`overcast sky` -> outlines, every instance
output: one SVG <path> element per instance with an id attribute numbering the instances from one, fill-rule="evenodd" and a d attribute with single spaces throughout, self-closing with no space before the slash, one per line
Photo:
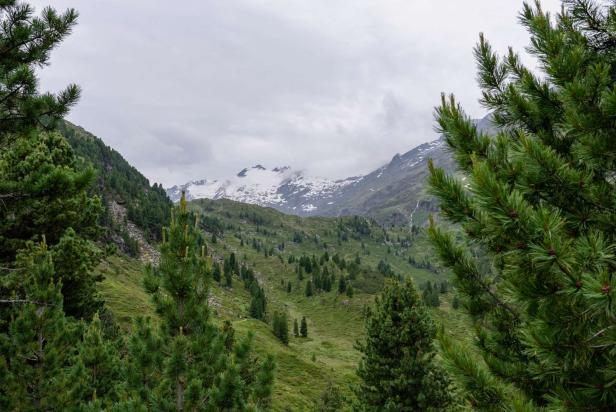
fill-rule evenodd
<path id="1" fill-rule="evenodd" d="M 38 9 L 51 3 L 57 8 L 75 7 L 81 15 L 74 33 L 52 54 L 51 66 L 41 71 L 42 89 L 56 91 L 71 81 L 83 87 L 83 98 L 67 118 L 100 137 L 152 180 L 167 186 L 201 178 L 221 178 L 258 163 L 268 167 L 290 165 L 314 175 L 337 178 L 366 173 L 389 161 L 394 154 L 406 152 L 418 144 L 435 139 L 433 109 L 443 92 L 454 92 L 470 115 L 481 118 L 486 112 L 479 106 L 472 49 L 482 30 L 497 49 L 504 52 L 509 44 L 522 52 L 529 38 L 516 20 L 522 0 L 185 0 L 176 2 L 152 0 L 34 0 Z M 559 0 L 543 0 L 544 8 L 557 11 Z"/>

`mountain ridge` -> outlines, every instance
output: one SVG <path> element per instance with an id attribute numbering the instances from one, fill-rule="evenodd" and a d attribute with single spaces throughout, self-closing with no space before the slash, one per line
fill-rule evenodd
<path id="1" fill-rule="evenodd" d="M 276 209 L 284 213 L 302 216 L 320 216 L 329 217 L 359 215 L 374 218 L 383 224 L 408 224 L 412 220 L 417 224 L 423 224 L 430 213 L 438 212 L 438 205 L 426 191 L 426 180 L 428 176 L 427 160 L 431 158 L 435 165 L 449 172 L 455 172 L 456 168 L 443 136 L 435 140 L 421 144 L 402 154 L 398 153 L 393 156 L 390 162 L 365 175 L 355 176 L 337 180 L 309 176 L 288 166 L 275 168 L 270 170 L 259 164 L 249 168 L 245 168 L 233 177 L 222 181 L 203 179 L 165 189 L 171 200 L 177 202 L 184 190 L 189 199 L 227 199 Z M 495 132 L 490 114 L 475 121 L 478 130 L 486 132 Z"/>

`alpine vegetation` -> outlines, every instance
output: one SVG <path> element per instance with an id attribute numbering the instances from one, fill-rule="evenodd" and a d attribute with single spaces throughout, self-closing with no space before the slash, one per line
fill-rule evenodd
<path id="1" fill-rule="evenodd" d="M 616 403 L 616 354 L 615 261 L 616 239 L 616 145 L 614 119 L 616 112 L 615 29 L 616 7 L 583 0 L 567 0 L 562 11 L 553 17 L 543 11 L 539 3 L 525 4 L 519 20 L 531 35 L 530 53 L 538 59 L 542 73 L 532 74 L 512 49 L 499 57 L 482 35 L 475 50 L 483 105 L 492 111 L 497 134 L 480 133 L 453 98 L 444 98 L 436 113 L 437 122 L 462 174 L 467 177 L 468 187 L 458 178 L 430 165 L 430 189 L 440 201 L 443 216 L 463 229 L 463 238 L 458 238 L 433 221 L 428 235 L 444 263 L 451 268 L 464 308 L 474 321 L 479 358 L 464 343 L 444 334 L 440 340 L 450 373 L 463 389 L 468 404 L 479 410 L 613 410 Z M 491 264 L 481 266 L 476 256 L 484 256 Z"/>

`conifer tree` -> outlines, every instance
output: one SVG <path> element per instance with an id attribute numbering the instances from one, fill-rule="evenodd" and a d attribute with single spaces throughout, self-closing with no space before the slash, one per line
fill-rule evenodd
<path id="1" fill-rule="evenodd" d="M 154 335 L 143 329 L 143 323 L 133 346 L 144 361 L 143 365 L 133 363 L 134 376 L 145 376 L 153 387 L 152 391 L 142 391 L 142 382 L 132 389 L 141 395 L 139 400 L 153 410 L 197 411 L 216 410 L 246 410 L 268 404 L 269 400 L 260 396 L 270 396 L 271 392 L 273 362 L 269 358 L 262 362 L 255 363 L 250 348 L 251 337 L 235 346 L 230 353 L 227 349 L 227 335 L 211 323 L 208 302 L 208 287 L 212 262 L 205 256 L 198 228 L 198 218 L 188 212 L 184 194 L 178 207 L 174 211 L 165 241 L 161 246 L 161 258 L 159 267 L 147 269 L 145 281 L 146 290 L 151 294 L 161 323 Z M 161 345 L 162 359 L 153 359 L 143 354 L 143 348 L 151 345 Z M 157 361 L 161 371 L 156 377 Z"/>
<path id="2" fill-rule="evenodd" d="M 286 312 L 275 312 L 273 318 L 272 324 L 274 335 L 282 342 L 287 346 L 289 342 L 288 331 L 288 318 Z"/>
<path id="3" fill-rule="evenodd" d="M 461 172 L 465 175 L 465 183 L 429 163 L 431 192 L 439 198 L 443 216 L 463 229 L 467 242 L 462 242 L 432 222 L 428 233 L 443 262 L 453 270 L 457 291 L 475 324 L 482 362 L 472 358 L 472 352 L 446 335 L 440 341 L 456 380 L 464 387 L 468 402 L 480 409 L 510 409 L 521 405 L 528 410 L 545 407 L 551 410 L 614 410 L 616 395 L 615 306 L 616 193 L 613 174 L 616 169 L 616 143 L 613 119 L 616 114 L 616 72 L 614 68 L 616 7 L 612 2 L 598 3 L 591 0 L 565 0 L 561 12 L 551 17 L 538 4 L 525 4 L 519 19 L 532 38 L 528 49 L 539 61 L 541 73 L 532 73 L 512 49 L 501 58 L 482 35 L 475 50 L 482 93 L 481 103 L 492 112 L 493 130 L 480 130 L 453 98 L 444 98 L 436 113 L 438 124 Z M 493 264 L 487 270 L 475 256 L 486 255 Z"/>
<path id="4" fill-rule="evenodd" d="M 220 283 L 221 279 L 221 267 L 219 262 L 215 262 L 213 263 L 212 276 L 213 280 L 219 283 Z"/>
<path id="5" fill-rule="evenodd" d="M 76 346 L 77 353 L 72 361 L 72 367 L 69 375 L 70 379 L 70 386 L 64 390 L 70 390 L 71 398 L 73 403 L 80 402 L 85 405 L 97 404 L 101 407 L 110 407 L 119 402 L 124 388 L 122 372 L 122 366 L 117 348 L 103 336 L 102 323 L 97 313 L 86 328 L 82 339 Z"/>
<path id="6" fill-rule="evenodd" d="M 438 411 L 446 410 L 453 405 L 450 384 L 447 376 L 435 361 L 436 351 L 432 343 L 437 331 L 411 281 L 403 285 L 393 281 L 388 281 L 381 295 L 376 298 L 374 305 L 366 310 L 365 319 L 366 337 L 364 341 L 358 343 L 358 348 L 363 354 L 357 373 L 361 381 L 355 391 L 360 403 L 356 409 L 363 411 Z"/>
<path id="7" fill-rule="evenodd" d="M 300 335 L 305 338 L 308 336 L 308 331 L 307 322 L 305 316 L 302 316 L 301 322 L 300 325 Z"/>
<path id="8" fill-rule="evenodd" d="M 75 104 L 79 97 L 80 91 L 76 85 L 70 85 L 57 95 L 48 93 L 42 94 L 38 93 L 36 69 L 49 63 L 50 52 L 70 34 L 77 21 L 78 13 L 72 8 L 61 14 L 50 8 L 44 9 L 40 17 L 36 17 L 32 6 L 13 0 L 5 0 L 0 5 L 0 40 L 3 46 L 0 52 L 1 70 L 0 81 L 2 85 L 0 93 L 0 147 L 4 145 L 11 135 L 15 136 L 38 127 L 53 128 L 58 120 L 67 114 L 70 107 Z"/>
<path id="9" fill-rule="evenodd" d="M 59 243 L 64 236 L 68 236 L 67 242 L 80 238 L 95 239 L 99 234 L 98 220 L 102 211 L 100 199 L 86 195 L 94 176 L 92 169 L 78 166 L 71 147 L 59 133 L 53 131 L 59 121 L 79 98 L 79 87 L 71 85 L 57 95 L 39 92 L 36 70 L 48 63 L 51 51 L 70 33 L 77 20 L 77 14 L 72 8 L 61 14 L 50 8 L 45 8 L 39 17 L 35 16 L 33 7 L 14 0 L 7 0 L 0 3 L 0 117 L 0 198 L 2 202 L 0 209 L 0 265 L 6 267 L 13 266 L 18 251 L 26 246 L 27 242 L 44 234 L 50 249 Z M 94 245 L 85 241 L 72 242 L 74 255 L 54 256 L 63 278 L 64 308 L 66 313 L 77 318 L 90 318 L 102 305 L 94 290 L 95 281 L 89 273 L 97 261 L 91 251 Z M 0 296 L 13 292 L 22 293 L 0 284 Z M 67 234 L 70 227 L 74 231 Z M 0 322 L 4 315 L 0 312 Z"/>
<path id="10" fill-rule="evenodd" d="M 310 280 L 308 280 L 306 284 L 305 291 L 305 293 L 306 297 L 310 297 L 314 294 L 312 281 Z"/>
<path id="11" fill-rule="evenodd" d="M 233 280 L 232 273 L 231 271 L 224 271 L 224 276 L 225 286 L 228 288 L 232 288 L 233 284 Z"/>
<path id="12" fill-rule="evenodd" d="M 344 294 L 347 286 L 346 281 L 343 275 L 340 275 L 338 285 L 338 293 L 340 294 Z"/>
<path id="13" fill-rule="evenodd" d="M 38 246 L 29 242 L 17 258 L 17 270 L 13 274 L 23 279 L 23 296 L 15 296 L 4 300 L 11 305 L 11 315 L 7 333 L 0 336 L 0 409 L 5 410 L 33 411 L 44 410 L 62 410 L 67 406 L 75 407 L 79 405 L 72 397 L 67 388 L 70 383 L 70 359 L 75 342 L 79 340 L 80 330 L 79 325 L 67 319 L 64 314 L 62 304 L 61 284 L 54 281 L 55 276 L 52 258 L 44 239 Z"/>
<path id="14" fill-rule="evenodd" d="M 354 290 L 351 284 L 349 284 L 346 289 L 346 296 L 350 298 L 352 298 L 354 295 Z"/>
<path id="15" fill-rule="evenodd" d="M 295 337 L 299 337 L 299 329 L 297 320 L 295 317 L 294 322 L 293 329 L 293 333 Z"/>

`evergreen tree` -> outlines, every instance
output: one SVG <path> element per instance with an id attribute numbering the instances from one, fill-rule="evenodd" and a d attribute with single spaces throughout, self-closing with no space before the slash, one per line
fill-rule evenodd
<path id="1" fill-rule="evenodd" d="M 146 289 L 151 295 L 161 322 L 155 335 L 140 329 L 133 349 L 137 350 L 137 359 L 143 359 L 143 364 L 135 362 L 132 366 L 134 376 L 144 375 L 152 389 L 144 388 L 143 381 L 131 389 L 140 395 L 140 400 L 152 410 L 248 410 L 268 403 L 271 391 L 273 363 L 271 359 L 258 363 L 252 358 L 250 338 L 237 344 L 230 353 L 227 348 L 229 336 L 211 323 L 208 303 L 208 286 L 212 262 L 205 256 L 196 220 L 187 210 L 185 196 L 181 197 L 179 206 L 174 211 L 166 240 L 161 247 L 161 259 L 158 267 L 147 269 L 145 282 Z M 153 345 L 160 345 L 161 358 L 155 359 L 143 355 L 143 349 Z"/>
<path id="2" fill-rule="evenodd" d="M 52 258 L 44 239 L 38 246 L 28 242 L 25 249 L 17 256 L 17 268 L 13 275 L 23 279 L 23 296 L 14 296 L 6 300 L 11 306 L 10 320 L 7 333 L 0 335 L 0 409 L 21 411 L 62 410 L 67 406 L 75 407 L 80 406 L 76 399 L 71 398 L 71 392 L 67 389 L 70 385 L 70 363 L 75 343 L 79 340 L 80 330 L 79 325 L 67 319 L 64 314 L 62 304 L 61 284 L 54 281 L 55 275 Z"/>
<path id="3" fill-rule="evenodd" d="M 295 337 L 299 337 L 299 329 L 297 319 L 294 319 L 293 332 Z"/>
<path id="4" fill-rule="evenodd" d="M 52 129 L 57 121 L 67 114 L 70 107 L 75 104 L 79 97 L 80 91 L 76 85 L 70 85 L 56 96 L 49 93 L 42 94 L 38 92 L 36 70 L 48 64 L 50 52 L 70 34 L 77 21 L 78 13 L 72 8 L 61 14 L 50 8 L 45 9 L 40 17 L 36 17 L 32 6 L 12 0 L 5 0 L 0 5 L 0 39 L 3 45 L 0 57 L 2 63 L 0 81 L 2 85 L 0 93 L 0 147 L 13 136 L 28 132 L 34 128 L 42 127 Z"/>
<path id="5" fill-rule="evenodd" d="M 70 389 L 72 402 L 75 404 L 80 401 L 84 404 L 96 404 L 109 407 L 119 402 L 123 387 L 122 364 L 116 347 L 104 337 L 102 323 L 97 313 L 84 332 L 83 338 L 77 345 L 77 354 L 72 362 L 73 366 L 69 376 L 72 384 Z"/>
<path id="6" fill-rule="evenodd" d="M 389 281 L 381 295 L 377 297 L 373 306 L 367 309 L 365 316 L 366 340 L 358 343 L 358 348 L 363 354 L 357 373 L 361 382 L 355 391 L 361 405 L 356 409 L 364 411 L 438 411 L 445 410 L 453 404 L 449 381 L 443 370 L 437 365 L 434 357 L 436 353 L 433 345 L 436 329 L 411 282 L 401 285 L 397 282 Z"/>
<path id="7" fill-rule="evenodd" d="M 343 275 L 340 275 L 338 285 L 338 293 L 340 294 L 344 294 L 346 290 L 347 286 L 346 281 Z"/>
<path id="8" fill-rule="evenodd" d="M 69 34 L 77 21 L 77 14 L 72 8 L 61 14 L 47 7 L 39 17 L 35 17 L 33 6 L 8 0 L 0 4 L 0 120 L 0 217 L 0 266 L 9 267 L 13 265 L 18 251 L 26 246 L 26 242 L 44 234 L 50 248 L 58 244 L 64 236 L 94 239 L 100 234 L 97 222 L 102 212 L 100 200 L 86 195 L 94 176 L 92 168 L 79 166 L 70 146 L 64 138 L 54 130 L 60 120 L 79 98 L 79 87 L 71 85 L 57 95 L 39 92 L 36 70 L 48 63 L 51 50 Z M 64 274 L 64 308 L 70 316 L 90 318 L 101 306 L 92 283 L 96 281 L 88 274 L 96 260 L 90 252 L 94 245 L 83 242 L 72 243 L 72 247 L 84 247 L 81 253 L 72 254 L 77 259 L 68 263 L 68 256 L 56 257 L 63 270 L 71 269 Z M 0 296 L 12 292 L 23 295 L 24 291 L 11 290 L 12 286 L 0 285 Z M 6 320 L 2 309 L 0 324 Z M 70 227 L 74 231 L 67 234 Z"/>
<path id="9" fill-rule="evenodd" d="M 287 282 L 286 291 L 287 293 L 291 293 L 292 291 L 292 286 L 291 281 L 289 281 Z"/>
<path id="10" fill-rule="evenodd" d="M 350 298 L 352 298 L 354 295 L 354 290 L 351 284 L 349 284 L 346 289 L 346 296 Z"/>
<path id="11" fill-rule="evenodd" d="M 312 281 L 310 280 L 308 280 L 306 284 L 305 291 L 305 293 L 306 297 L 310 297 L 313 296 L 314 292 L 313 291 Z"/>
<path id="12" fill-rule="evenodd" d="M 224 271 L 224 275 L 225 285 L 227 288 L 232 288 L 233 284 L 233 280 L 231 271 Z"/>
<path id="13" fill-rule="evenodd" d="M 444 336 L 441 346 L 454 374 L 466 391 L 467 397 L 477 408 L 503 410 L 522 405 L 528 410 L 544 407 L 550 410 L 613 410 L 616 403 L 616 386 L 612 384 L 616 371 L 614 290 L 616 285 L 614 251 L 616 244 L 616 191 L 613 186 L 616 155 L 613 120 L 616 110 L 616 73 L 614 67 L 616 7 L 612 2 L 598 3 L 591 0 L 565 0 L 563 10 L 553 18 L 536 5 L 526 4 L 519 18 L 532 37 L 528 50 L 539 60 L 541 73 L 536 74 L 522 64 L 518 55 L 510 50 L 502 59 L 482 35 L 475 50 L 483 105 L 491 111 L 494 129 L 482 132 L 453 99 L 444 99 L 436 113 L 438 124 L 461 172 L 466 176 L 464 182 L 429 164 L 431 192 L 439 198 L 443 217 L 461 226 L 468 242 L 461 242 L 432 222 L 428 233 L 443 262 L 453 270 L 456 288 L 475 324 L 482 361 L 468 359 L 471 354 L 461 343 Z M 494 264 L 486 269 L 476 257 L 484 255 Z"/>
<path id="14" fill-rule="evenodd" d="M 213 263 L 212 276 L 213 280 L 219 283 L 220 283 L 221 279 L 221 274 L 222 270 L 219 262 L 215 262 Z"/>
<path id="15" fill-rule="evenodd" d="M 288 345 L 289 341 L 288 330 L 288 318 L 286 312 L 275 312 L 273 318 L 272 326 L 274 334 L 280 341 L 286 345 Z"/>
<path id="16" fill-rule="evenodd" d="M 308 336 L 308 331 L 307 322 L 305 316 L 302 316 L 301 322 L 300 325 L 300 335 L 305 338 Z"/>
<path id="17" fill-rule="evenodd" d="M 264 319 L 266 312 L 266 299 L 264 290 L 260 287 L 256 279 L 252 281 L 251 292 L 251 302 L 249 310 L 251 317 L 262 320 Z"/>

